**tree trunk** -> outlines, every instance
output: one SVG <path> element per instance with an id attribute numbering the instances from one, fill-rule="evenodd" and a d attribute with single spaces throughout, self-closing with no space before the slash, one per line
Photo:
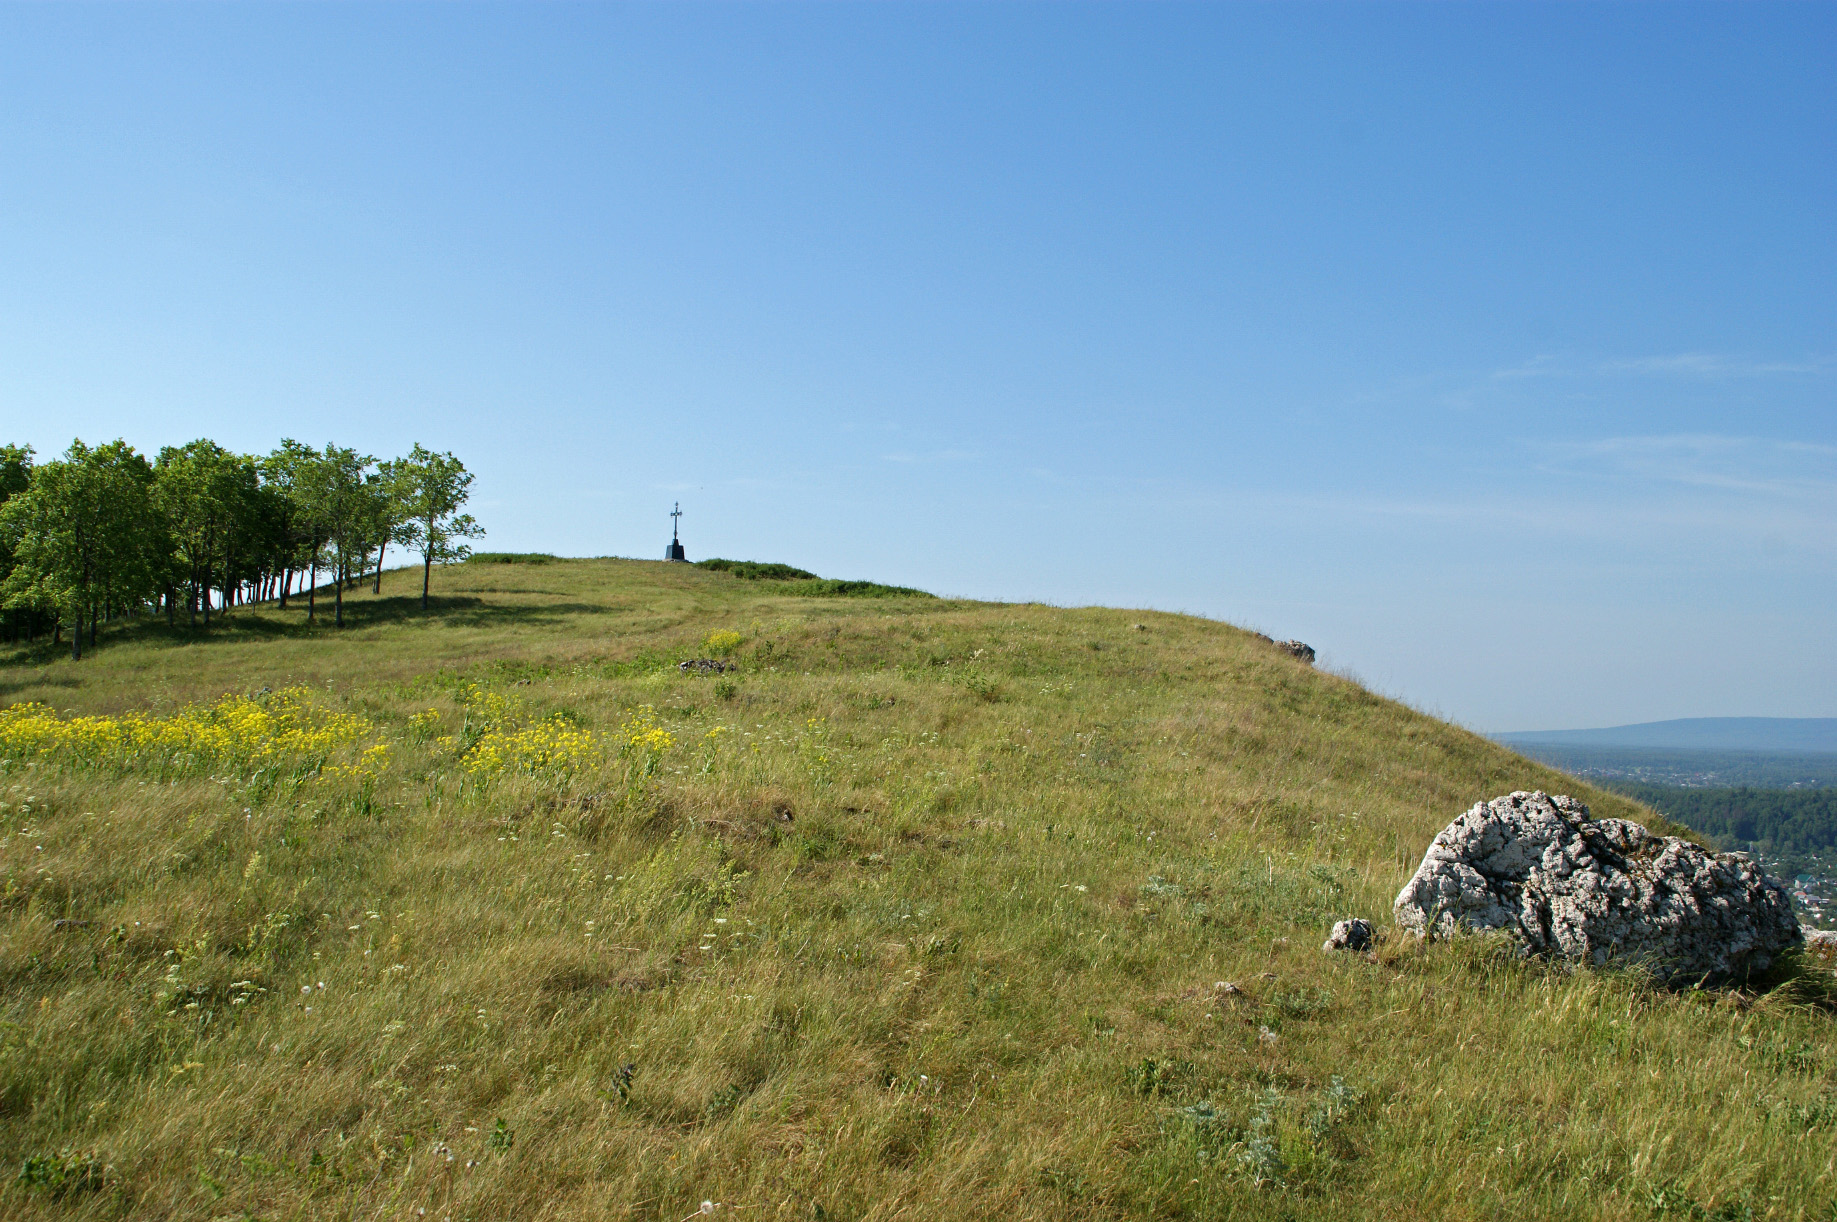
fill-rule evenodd
<path id="1" fill-rule="evenodd" d="M 379 545 L 373 590 L 373 594 L 380 595 L 380 581 L 386 549 L 386 540 Z"/>
<path id="2" fill-rule="evenodd" d="M 81 660 L 81 641 L 82 631 L 80 611 L 72 613 L 72 660 Z"/>
<path id="3" fill-rule="evenodd" d="M 204 630 L 208 632 L 210 628 L 211 616 L 211 573 L 207 565 L 204 571 L 200 586 L 200 595 L 202 603 L 203 623 Z"/>
<path id="4" fill-rule="evenodd" d="M 342 627 L 343 623 L 342 616 L 342 596 L 344 584 L 340 573 L 340 579 L 335 582 L 335 627 Z"/>
<path id="5" fill-rule="evenodd" d="M 431 578 L 431 550 L 426 550 L 424 554 L 424 584 L 421 602 L 422 610 L 427 610 L 429 599 L 428 595 Z"/>

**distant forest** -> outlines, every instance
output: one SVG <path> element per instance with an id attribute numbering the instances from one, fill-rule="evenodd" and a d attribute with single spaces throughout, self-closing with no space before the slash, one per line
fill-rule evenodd
<path id="1" fill-rule="evenodd" d="M 1837 785 L 1837 753 L 1806 753 L 1689 749 L 1636 748 L 1561 744 L 1506 742 L 1507 748 L 1576 776 L 1613 783 L 1625 782 L 1662 786 L 1780 789 Z"/>
<path id="2" fill-rule="evenodd" d="M 1722 847 L 1753 852 L 1775 873 L 1788 875 L 1805 872 L 1824 874 L 1832 872 L 1832 862 L 1815 863 L 1810 859 L 1830 855 L 1837 846 L 1837 788 L 1782 790 L 1746 788 L 1689 788 L 1609 781 L 1610 786 L 1649 805 L 1662 814 L 1717 841 Z"/>

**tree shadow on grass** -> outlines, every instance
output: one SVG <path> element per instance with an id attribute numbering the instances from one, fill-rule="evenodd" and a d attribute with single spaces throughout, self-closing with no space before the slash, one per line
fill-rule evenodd
<path id="1" fill-rule="evenodd" d="M 81 686 L 81 680 L 74 676 L 47 677 L 35 675 L 26 679 L 0 681 L 0 701 L 5 701 L 18 691 L 28 688 L 43 688 L 50 687 L 66 689 L 73 689 Z"/>
<path id="2" fill-rule="evenodd" d="M 436 622 L 443 626 L 486 627 L 505 625 L 553 625 L 583 614 L 604 614 L 610 609 L 602 604 L 575 602 L 556 602 L 537 605 L 509 605 L 487 602 L 475 597 L 430 598 L 427 610 L 421 609 L 419 595 L 398 597 L 371 598 L 346 604 L 344 614 L 346 629 L 374 627 L 394 623 Z"/>
<path id="3" fill-rule="evenodd" d="M 583 614 L 605 614 L 612 608 L 596 603 L 558 602 L 539 605 L 508 605 L 465 596 L 432 597 L 424 611 L 418 595 L 354 598 L 345 604 L 343 629 L 334 626 L 335 604 L 321 592 L 312 622 L 307 622 L 305 602 L 295 597 L 284 612 L 271 602 L 215 615 L 208 631 L 198 622 L 169 624 L 161 617 L 144 617 L 106 626 L 96 644 L 84 643 L 84 655 L 129 643 L 168 648 L 225 645 L 264 640 L 306 638 L 398 624 L 424 623 L 442 627 L 489 628 L 503 626 L 552 627 Z M 11 654 L 0 654 L 0 668 L 41 667 L 69 656 L 69 643 L 53 644 L 48 640 L 14 644 Z M 24 685 L 73 684 L 77 681 L 36 678 L 0 685 L 0 695 Z"/>

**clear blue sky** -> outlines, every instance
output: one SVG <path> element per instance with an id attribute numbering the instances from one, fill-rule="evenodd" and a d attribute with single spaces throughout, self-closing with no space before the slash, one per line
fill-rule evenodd
<path id="1" fill-rule="evenodd" d="M 157 447 L 203 435 L 252 451 L 292 436 L 390 455 L 419 440 L 468 461 L 492 548 L 658 557 L 678 498 L 690 555 L 755 558 L 968 596 L 1185 610 L 1303 639 L 1378 689 L 1485 730 L 1583 726 L 1692 715 L 1837 715 L 1837 6 L 822 6 L 0 7 L 0 434 L 55 454 L 75 436 Z"/>

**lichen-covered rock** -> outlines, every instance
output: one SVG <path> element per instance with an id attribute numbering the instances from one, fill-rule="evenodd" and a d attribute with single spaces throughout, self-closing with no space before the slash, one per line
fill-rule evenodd
<path id="1" fill-rule="evenodd" d="M 1370 922 L 1360 917 L 1337 922 L 1332 928 L 1329 937 L 1323 945 L 1323 951 L 1347 950 L 1352 951 L 1364 951 L 1372 946 L 1374 939 L 1374 929 Z"/>
<path id="2" fill-rule="evenodd" d="M 1777 953 L 1802 940 L 1787 891 L 1743 853 L 1713 853 L 1679 838 L 1653 835 L 1637 824 L 1617 819 L 1592 820 L 1585 805 L 1571 798 L 1522 791 L 1477 804 L 1450 824 L 1434 839 L 1419 868 L 1393 904 L 1398 924 L 1422 934 L 1458 928 L 1512 931 L 1530 954 L 1552 955 L 1593 964 L 1642 965 L 1671 982 L 1736 979 L 1766 968 Z"/>
<path id="3" fill-rule="evenodd" d="M 1317 655 L 1314 648 L 1301 641 L 1293 639 L 1279 641 L 1265 634 L 1259 632 L 1253 634 L 1260 640 L 1295 658 L 1311 665 L 1315 662 Z"/>

